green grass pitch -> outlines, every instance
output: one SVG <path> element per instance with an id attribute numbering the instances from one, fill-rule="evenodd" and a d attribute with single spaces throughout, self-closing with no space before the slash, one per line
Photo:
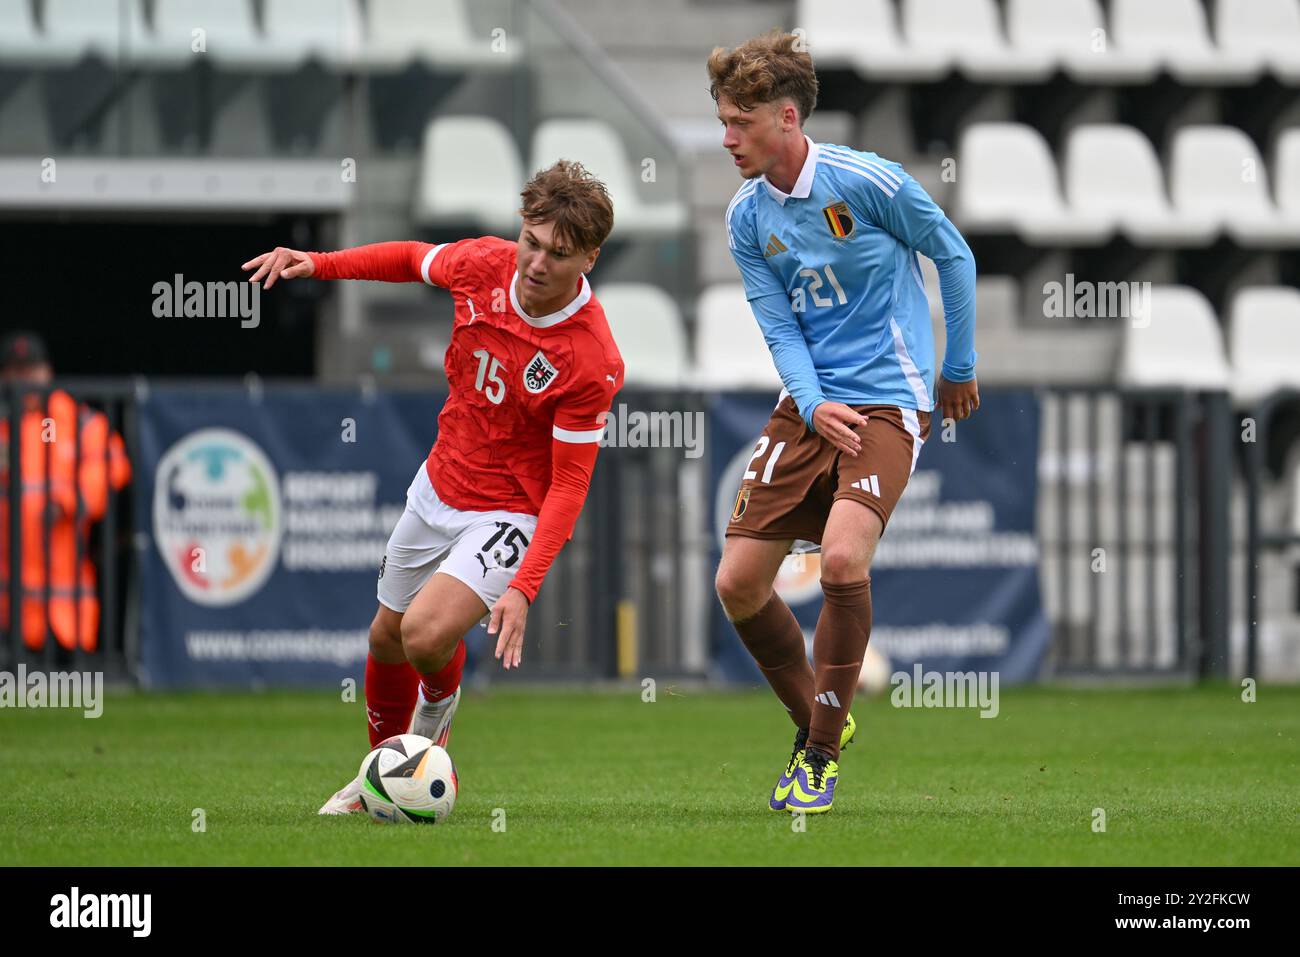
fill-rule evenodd
<path id="1" fill-rule="evenodd" d="M 639 687 L 623 692 L 500 690 L 465 695 L 450 743 L 462 784 L 452 818 L 437 827 L 375 825 L 362 817 L 319 818 L 315 809 L 354 772 L 366 749 L 362 704 L 341 702 L 337 693 L 109 695 L 101 718 L 89 721 L 74 711 L 0 710 L 0 772 L 8 786 L 0 815 L 0 865 L 320 865 L 681 864 L 806 865 L 1282 865 L 1300 860 L 1299 688 L 1261 688 L 1256 703 L 1243 703 L 1234 686 L 1144 690 L 1076 690 L 1048 687 L 1003 691 L 999 717 L 983 720 L 972 710 L 894 709 L 885 698 L 856 701 L 859 737 L 843 756 L 836 807 L 797 832 L 788 816 L 766 810 L 767 795 L 787 755 L 792 728 L 770 694 L 671 689 L 660 684 L 657 702 L 642 703 Z M 1106 811 L 1105 833 L 1093 830 L 1093 808 Z M 195 808 L 205 811 L 206 831 L 193 830 Z"/>

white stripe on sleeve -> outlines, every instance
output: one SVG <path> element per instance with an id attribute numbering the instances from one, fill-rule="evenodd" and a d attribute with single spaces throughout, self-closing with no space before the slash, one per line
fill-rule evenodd
<path id="1" fill-rule="evenodd" d="M 605 432 L 605 428 L 603 427 L 592 430 L 581 431 L 569 430 L 553 425 L 553 437 L 557 440 L 568 443 L 578 444 L 598 442 Z"/>
<path id="2" fill-rule="evenodd" d="M 429 271 L 433 261 L 437 254 L 448 244 L 440 244 L 435 246 L 427 252 L 422 262 L 420 269 L 421 278 L 427 284 L 432 285 L 436 285 L 431 279 Z"/>

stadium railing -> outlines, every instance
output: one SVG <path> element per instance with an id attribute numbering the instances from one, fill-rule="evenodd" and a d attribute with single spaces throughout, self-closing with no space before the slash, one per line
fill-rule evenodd
<path id="1" fill-rule="evenodd" d="M 51 443 L 43 440 L 45 460 L 38 490 L 12 478 L 24 475 L 22 418 L 25 411 L 38 411 L 43 422 L 49 422 L 50 396 L 59 389 L 71 395 L 80 410 L 87 407 L 106 416 L 109 435 L 122 435 L 129 463 L 137 462 L 133 415 L 137 384 L 128 380 L 67 380 L 42 386 L 8 383 L 0 391 L 0 418 L 7 426 L 8 440 L 0 454 L 0 492 L 5 498 L 8 517 L 8 540 L 0 544 L 8 557 L 9 578 L 7 582 L 9 617 L 0 646 L 0 660 L 7 669 L 23 664 L 49 671 L 69 668 L 83 672 L 91 663 L 111 681 L 133 680 L 138 649 L 127 621 L 134 613 L 129 607 L 137 595 L 129 524 L 130 483 L 121 490 L 106 482 L 107 502 L 103 517 L 93 528 L 88 542 L 74 534 L 74 576 L 79 576 L 83 557 L 90 557 L 95 564 L 99 625 L 96 651 L 84 651 L 80 637 L 82 612 L 79 589 L 74 592 L 75 639 L 71 650 L 62 647 L 51 632 L 51 540 L 52 510 L 47 506 L 42 515 L 43 555 L 42 595 L 45 629 L 38 651 L 24 643 L 24 533 L 22 517 L 24 493 L 33 492 L 49 503 L 51 480 Z M 83 460 L 81 427 L 74 432 L 73 474 L 79 476 Z M 77 522 L 81 522 L 85 507 L 81 481 L 74 482 Z M 104 442 L 104 471 L 110 472 L 110 443 Z"/>
<path id="2" fill-rule="evenodd" d="M 1167 389 L 1116 389 L 1100 386 L 1051 386 L 1040 390 L 1043 417 L 1039 501 L 1040 580 L 1053 631 L 1053 651 L 1048 668 L 1053 675 L 1187 678 L 1225 676 L 1228 672 L 1229 518 L 1233 457 L 1229 399 L 1226 392 Z"/>
<path id="3" fill-rule="evenodd" d="M 1039 575 L 1054 642 L 1045 676 L 1147 677 L 1190 680 L 1229 674 L 1228 638 L 1231 541 L 1229 515 L 1234 480 L 1236 430 L 1227 393 L 1075 386 L 1037 386 L 1042 409 L 1038 502 Z M 630 678 L 642 674 L 702 676 L 710 672 L 713 578 L 708 455 L 692 457 L 670 444 L 621 447 L 615 441 L 603 450 L 586 508 L 529 616 L 531 659 L 528 673 L 504 679 L 579 681 Z M 81 669 L 91 660 L 112 679 L 135 680 L 138 662 L 139 580 L 128 489 L 109 491 L 109 509 L 95 535 L 101 624 L 97 653 L 63 652 L 49 636 L 37 654 L 23 645 L 16 575 L 10 581 L 13 625 L 0 643 L 0 662 L 50 668 L 70 663 Z M 64 380 L 52 384 L 107 415 L 110 426 L 125 437 L 128 459 L 140 463 L 135 410 L 145 380 Z M 620 412 L 665 410 L 705 416 L 709 393 L 629 389 L 619 394 Z M 1255 509 L 1244 548 L 1248 623 L 1255 618 L 1260 553 L 1297 543 L 1296 537 L 1262 533 Z M 12 474 L 20 474 L 22 452 L 14 423 L 24 394 L 48 395 L 50 390 L 8 387 L 0 395 L 11 438 L 6 450 Z M 1247 500 L 1256 501 L 1262 481 L 1262 440 L 1246 448 Z M 21 523 L 12 523 L 6 547 L 12 569 L 22 565 Z M 1095 573 L 1097 548 L 1109 550 L 1111 575 Z M 20 487 L 5 487 L 10 514 L 20 514 Z M 1273 396 L 1256 411 L 1262 433 L 1278 396 Z M 1253 625 L 1245 673 L 1256 668 Z"/>
<path id="4" fill-rule="evenodd" d="M 1261 520 L 1261 505 L 1267 478 L 1267 461 L 1269 453 L 1269 440 L 1275 430 L 1275 424 L 1286 406 L 1294 408 L 1300 400 L 1300 392 L 1287 389 L 1276 391 L 1262 398 L 1250 411 L 1255 429 L 1253 441 L 1245 443 L 1246 527 L 1247 542 L 1243 617 L 1246 636 L 1246 659 L 1244 663 L 1244 675 L 1253 677 L 1259 675 L 1259 628 L 1261 608 L 1265 607 L 1263 592 L 1268 579 L 1260 574 L 1261 563 L 1266 555 L 1282 553 L 1300 545 L 1299 516 L 1293 516 L 1292 528 L 1287 531 L 1266 531 Z"/>

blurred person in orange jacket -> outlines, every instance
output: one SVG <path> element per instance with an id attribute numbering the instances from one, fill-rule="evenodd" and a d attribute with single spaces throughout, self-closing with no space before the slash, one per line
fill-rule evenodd
<path id="1" fill-rule="evenodd" d="M 90 553 L 90 530 L 106 513 L 110 489 L 119 490 L 129 482 L 131 471 L 121 436 L 111 430 L 107 416 L 80 403 L 62 389 L 22 394 L 20 437 L 22 517 L 22 627 L 24 643 L 35 652 L 43 647 L 48 626 L 63 649 L 93 651 L 97 648 L 100 610 L 96 589 L 96 568 Z M 0 383 L 48 387 L 53 377 L 43 340 L 31 333 L 14 333 L 0 341 Z M 0 626 L 10 628 L 10 432 L 13 413 L 0 416 Z"/>

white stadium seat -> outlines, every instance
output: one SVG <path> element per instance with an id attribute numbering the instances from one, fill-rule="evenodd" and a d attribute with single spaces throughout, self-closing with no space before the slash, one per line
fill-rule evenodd
<path id="1" fill-rule="evenodd" d="M 972 79 L 996 82 L 1031 82 L 1045 80 L 1053 70 L 1053 58 L 1042 51 L 1009 45 L 1003 34 L 997 5 L 991 0 L 903 0 L 902 14 L 903 32 L 911 49 L 930 57 L 938 56 L 957 66 Z"/>
<path id="2" fill-rule="evenodd" d="M 1009 0 L 1007 11 L 1007 28 L 1009 37 L 1018 49 L 1047 53 L 1075 80 L 1084 83 L 1135 83 L 1149 80 L 1158 72 L 1159 60 L 1151 53 L 1119 51 L 1109 40 L 1104 17 L 1099 0 Z"/>
<path id="3" fill-rule="evenodd" d="M 560 159 L 576 160 L 606 185 L 614 205 L 615 215 L 614 236 L 633 234 L 660 235 L 676 232 L 686 227 L 688 220 L 685 207 L 674 198 L 654 203 L 642 202 L 636 185 L 641 163 L 629 157 L 614 129 L 601 121 L 557 119 L 543 122 L 534 131 L 530 156 L 530 173 L 548 167 Z"/>
<path id="4" fill-rule="evenodd" d="M 1277 206 L 1282 216 L 1291 221 L 1300 220 L 1300 126 L 1285 130 L 1279 137 L 1276 145 L 1273 169 L 1273 177 L 1276 184 L 1276 196 Z"/>
<path id="5" fill-rule="evenodd" d="M 1300 239 L 1300 218 L 1294 219 L 1280 215 L 1269 196 L 1265 166 L 1252 140 L 1240 130 L 1228 126 L 1199 125 L 1184 127 L 1176 132 L 1173 139 L 1170 173 L 1171 198 L 1180 215 L 1212 218 L 1240 244 L 1249 247 L 1286 246 Z"/>
<path id="6" fill-rule="evenodd" d="M 1261 55 L 1278 80 L 1293 85 L 1300 84 L 1300 0 L 1217 0 L 1215 7 L 1216 35 L 1220 47 L 1227 51 Z"/>
<path id="7" fill-rule="evenodd" d="M 819 66 L 850 66 L 866 78 L 902 81 L 938 79 L 950 70 L 951 58 L 941 53 L 916 49 L 905 43 L 899 31 L 894 0 L 860 0 L 847 4 L 840 0 L 799 0 L 794 25 L 806 31 L 810 51 Z"/>
<path id="8" fill-rule="evenodd" d="M 47 0 L 44 10 L 45 52 L 49 59 L 55 61 L 77 60 L 86 55 L 94 55 L 110 63 L 115 63 L 124 58 L 129 61 L 133 51 L 148 45 L 149 35 L 145 25 L 142 0 L 121 0 L 121 4 L 99 0 Z"/>
<path id="9" fill-rule="evenodd" d="M 207 0 L 156 0 L 154 16 L 155 36 L 148 49 L 147 58 L 166 62 L 192 58 L 193 30 L 201 28 L 204 32 L 205 56 L 224 66 L 265 63 L 271 56 L 256 28 L 249 0 L 230 0 L 216 5 Z"/>
<path id="10" fill-rule="evenodd" d="M 1181 246 L 1210 244 L 1218 232 L 1214 217 L 1205 215 L 1195 218 L 1177 213 L 1167 199 L 1161 167 L 1153 146 L 1139 130 L 1123 124 L 1086 124 L 1072 130 L 1066 141 L 1063 170 L 1069 204 L 1074 210 L 1087 210 L 1107 217 L 1135 244 L 1141 246 L 1177 245 Z"/>
<path id="11" fill-rule="evenodd" d="M 476 222 L 492 232 L 504 235 L 516 235 L 519 227 L 519 194 L 524 178 L 517 147 L 508 130 L 494 119 L 476 116 L 436 117 L 426 128 L 421 159 L 416 204 L 416 218 L 424 224 Z"/>
<path id="12" fill-rule="evenodd" d="M 1174 77 L 1187 84 L 1216 84 L 1246 83 L 1254 80 L 1261 71 L 1264 62 L 1258 54 L 1215 47 L 1210 39 L 1202 0 L 1112 0 L 1110 14 L 1113 37 L 1120 51 L 1155 55 Z"/>
<path id="13" fill-rule="evenodd" d="M 418 59 L 431 66 L 466 67 L 508 67 L 517 60 L 516 43 L 512 37 L 503 53 L 491 50 L 491 39 L 488 35 L 477 36 L 472 32 L 467 7 L 468 0 L 368 0 L 366 12 L 367 31 L 362 57 L 367 66 L 376 69 L 399 69 Z"/>
<path id="14" fill-rule="evenodd" d="M 1117 378 L 1120 385 L 1131 387 L 1183 387 L 1197 389 L 1226 389 L 1231 381 L 1219 324 L 1209 303 L 1200 292 L 1190 287 L 1175 285 L 1153 285 L 1148 306 L 1149 315 L 1140 321 L 1132 319 L 1123 320 L 1123 334 Z"/>
<path id="15" fill-rule="evenodd" d="M 673 298 L 658 286 L 646 283 L 612 283 L 599 286 L 594 293 L 604 310 L 615 340 L 624 359 L 627 385 L 657 388 L 677 388 L 687 383 L 688 364 L 687 345 L 682 318 Z"/>
<path id="16" fill-rule="evenodd" d="M 960 139 L 956 199 L 956 215 L 963 229 L 983 233 L 1014 232 L 1031 244 L 1085 245 L 1102 243 L 1114 232 L 1107 218 L 1092 212 L 1068 209 L 1061 196 L 1056 167 L 1049 147 L 1038 131 L 1026 125 L 1010 123 L 986 123 L 969 126 Z"/>
<path id="17" fill-rule="evenodd" d="M 295 65 L 311 57 L 334 69 L 349 69 L 359 63 L 362 44 L 361 16 L 356 0 L 264 0 L 263 18 L 268 66 Z"/>
<path id="18" fill-rule="evenodd" d="M 781 382 L 741 283 L 712 285 L 705 289 L 698 302 L 695 344 L 695 384 L 702 388 L 781 388 Z"/>
<path id="19" fill-rule="evenodd" d="M 1229 350 L 1232 366 L 1232 390 L 1234 401 L 1243 407 L 1256 402 L 1274 390 L 1284 388 L 1300 390 L 1300 291 L 1292 287 L 1249 287 L 1241 289 L 1234 295 L 1229 312 Z"/>
<path id="20" fill-rule="evenodd" d="M 73 52 L 65 46 L 58 48 L 52 47 L 44 34 L 37 30 L 29 0 L 0 0 L 0 64 L 7 66 L 32 66 L 72 62 L 79 57 L 80 51 Z"/>

